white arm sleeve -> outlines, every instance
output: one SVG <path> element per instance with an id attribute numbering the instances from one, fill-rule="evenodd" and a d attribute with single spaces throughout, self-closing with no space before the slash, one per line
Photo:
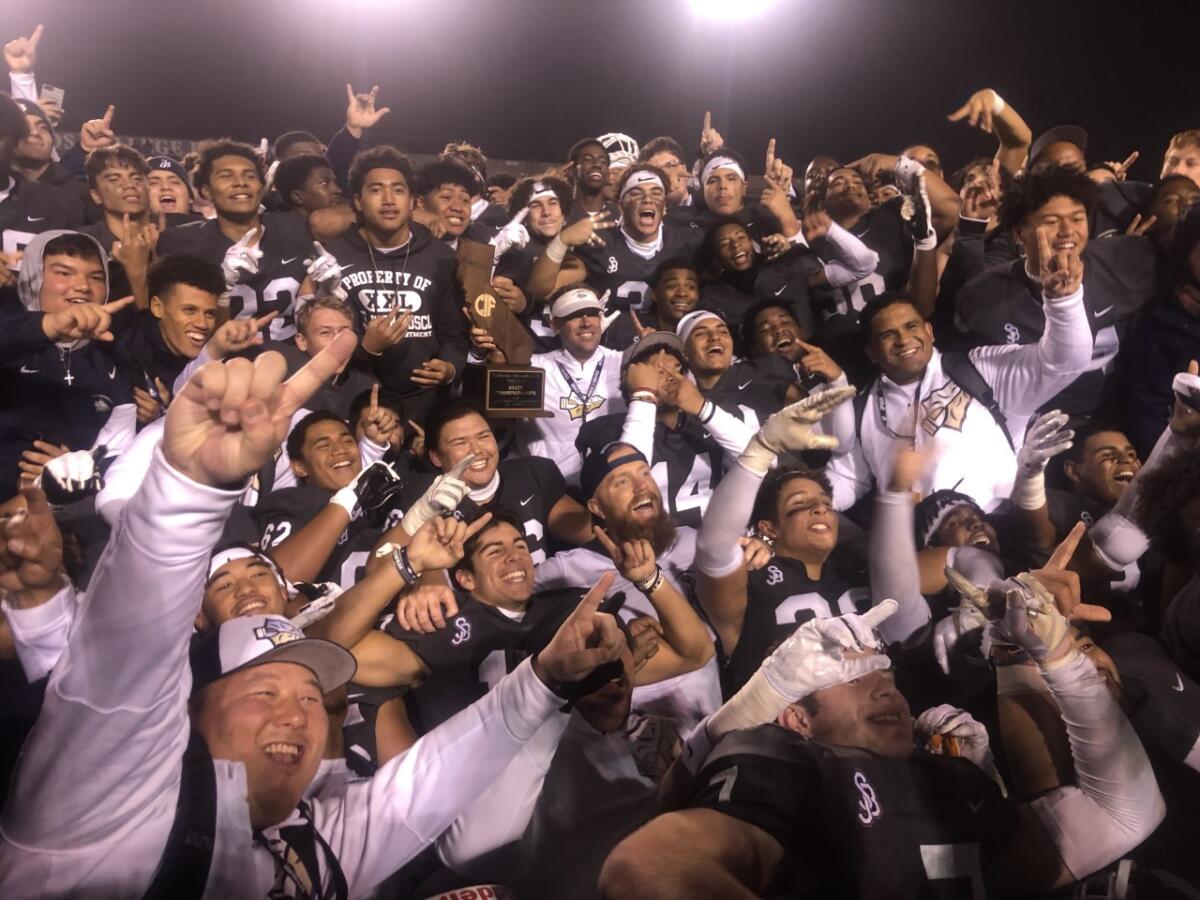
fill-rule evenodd
<path id="1" fill-rule="evenodd" d="M 364 436 L 359 442 L 360 454 L 362 465 L 365 468 L 383 459 L 388 450 L 388 446 L 381 446 L 372 441 Z"/>
<path id="2" fill-rule="evenodd" d="M 976 585 L 986 588 L 995 580 L 1001 580 L 1005 577 L 1003 567 L 999 557 L 994 554 L 976 547 L 952 547 L 947 554 L 947 564 Z"/>
<path id="3" fill-rule="evenodd" d="M 824 470 L 833 488 L 833 504 L 836 511 L 843 511 L 853 506 L 855 502 L 867 493 L 874 482 L 874 476 L 860 444 L 855 441 L 849 452 L 837 452 Z"/>
<path id="4" fill-rule="evenodd" d="M 1079 879 L 1116 860 L 1146 839 L 1164 818 L 1166 807 L 1144 750 L 1132 726 L 1107 689 L 1095 666 L 1081 653 L 1071 663 L 1041 673 L 1058 706 L 1068 733 L 1076 775 L 1076 786 L 1060 788 L 1034 801 L 1031 805 L 1054 840 L 1069 871 Z"/>
<path id="5" fill-rule="evenodd" d="M 172 386 L 172 396 L 177 396 L 183 387 L 197 370 L 213 359 L 208 350 L 208 344 L 201 348 L 197 356 L 186 364 L 184 368 L 176 378 Z"/>
<path id="6" fill-rule="evenodd" d="M 836 288 L 854 283 L 874 272 L 879 262 L 878 253 L 868 247 L 857 237 L 836 223 L 832 222 L 817 253 L 823 264 L 823 270 L 830 286 Z"/>
<path id="7" fill-rule="evenodd" d="M 704 426 L 712 438 L 722 447 L 727 464 L 735 462 L 757 430 L 757 426 L 744 421 L 718 406 L 714 405 L 713 417 Z M 649 455 L 646 459 L 653 459 Z"/>
<path id="8" fill-rule="evenodd" d="M 101 446 L 106 447 L 104 458 L 115 458 L 125 452 L 133 443 L 137 435 L 136 404 L 120 404 L 112 409 L 107 420 L 100 430 L 91 449 Z"/>
<path id="9" fill-rule="evenodd" d="M 13 99 L 23 99 L 37 103 L 39 98 L 36 82 L 35 73 L 18 73 L 10 71 L 10 94 Z"/>
<path id="10" fill-rule="evenodd" d="M 992 387 L 1000 407 L 1006 415 L 1031 415 L 1084 371 L 1091 359 L 1093 339 L 1083 301 L 1083 287 L 1071 295 L 1060 299 L 1045 299 L 1043 306 L 1046 324 L 1042 337 L 1036 344 L 979 347 L 970 351 L 969 356 L 987 383 Z"/>
<path id="11" fill-rule="evenodd" d="M 879 626 L 880 633 L 888 643 L 905 643 L 921 635 L 932 617 L 929 606 L 920 590 L 920 578 L 915 547 L 912 498 L 908 492 L 896 493 L 882 488 L 877 493 L 874 519 L 869 537 L 869 570 L 872 604 L 876 604 L 885 599 L 894 599 L 899 605 L 897 611 Z"/>
<path id="12" fill-rule="evenodd" d="M 654 435 L 656 422 L 657 406 L 650 402 L 642 400 L 631 400 L 628 406 L 620 441 L 633 446 L 652 464 L 654 459 Z"/>
<path id="13" fill-rule="evenodd" d="M 22 754 L 0 825 L 6 839 L 32 852 L 59 852 L 105 841 L 130 829 L 163 825 L 164 843 L 176 802 L 182 757 L 189 735 L 187 705 L 191 684 L 187 649 L 203 593 L 209 555 L 239 494 L 196 484 L 170 467 L 160 451 L 155 451 L 142 485 L 121 514 L 81 603 L 64 652 L 51 674 L 40 715 Z"/>
<path id="14" fill-rule="evenodd" d="M 95 497 L 96 512 L 112 527 L 116 527 L 121 512 L 140 487 L 162 440 L 165 418 L 161 417 L 146 426 L 137 434 L 132 443 L 108 468 L 104 476 L 104 486 Z"/>
<path id="15" fill-rule="evenodd" d="M 528 658 L 482 698 L 427 733 L 407 751 L 388 762 L 371 779 L 350 785 L 341 801 L 314 803 L 314 818 L 321 833 L 327 838 L 347 877 L 351 896 L 361 896 L 432 843 L 494 783 L 545 723 L 557 715 L 563 701 L 549 690 L 536 675 Z"/>
<path id="16" fill-rule="evenodd" d="M 16 646 L 16 651 L 28 682 L 33 683 L 48 675 L 65 649 L 70 627 L 75 617 L 78 601 L 74 586 L 68 581 L 61 590 L 46 602 L 35 607 L 22 609 L 12 607 L 7 600 L 0 600 L 0 605 L 10 626 Z"/>
<path id="17" fill-rule="evenodd" d="M 739 463 L 735 463 L 724 476 L 712 494 L 696 542 L 695 563 L 698 570 L 711 577 L 721 577 L 732 574 L 743 564 L 743 555 L 737 541 L 749 521 L 757 495 L 764 476 L 749 470 Z"/>
<path id="18" fill-rule="evenodd" d="M 828 413 L 812 428 L 814 432 L 835 437 L 838 441 L 837 455 L 850 452 L 855 446 L 857 441 L 854 404 L 850 402 L 843 402 Z M 819 387 L 810 393 L 817 394 L 836 388 L 848 387 L 849 382 L 844 372 L 840 377 Z"/>
<path id="19" fill-rule="evenodd" d="M 554 716 L 540 727 L 503 772 L 437 840 L 437 851 L 444 864 L 451 868 L 457 868 L 492 850 L 519 839 L 530 821 L 560 739 L 569 721 L 569 716 Z"/>
<path id="20" fill-rule="evenodd" d="M 1099 557 L 1111 568 L 1119 570 L 1137 560 L 1149 549 L 1150 540 L 1136 523 L 1135 514 L 1140 482 L 1147 472 L 1153 472 L 1166 459 L 1187 446 L 1189 441 L 1176 435 L 1168 426 L 1159 438 L 1145 463 L 1129 484 L 1112 509 L 1089 529 L 1088 535 Z"/>

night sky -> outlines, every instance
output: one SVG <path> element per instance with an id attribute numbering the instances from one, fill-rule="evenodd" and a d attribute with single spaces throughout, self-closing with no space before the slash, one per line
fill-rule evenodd
<path id="1" fill-rule="evenodd" d="M 1062 122 L 1082 123 L 1092 133 L 1092 158 L 1121 160 L 1134 148 L 1143 151 L 1132 177 L 1154 178 L 1168 137 L 1184 127 L 1200 127 L 1200 59 L 1194 45 L 1200 6 L 1194 2 L 975 2 L 971 0 L 780 0 L 761 18 L 735 24 L 696 19 L 685 0 L 240 0 L 1 0 L 4 41 L 46 23 L 36 75 L 66 90 L 67 128 L 117 105 L 117 132 L 192 139 L 227 134 L 253 141 L 292 128 L 306 128 L 328 138 L 344 119 L 344 82 L 381 85 L 380 103 L 393 109 L 374 135 L 412 152 L 434 152 L 449 138 L 469 139 L 500 158 L 561 160 L 570 144 L 586 134 L 623 130 L 641 140 L 669 133 L 693 153 L 706 107 L 728 143 L 745 153 L 758 173 L 767 138 L 777 137 L 779 154 L 798 168 L 819 151 L 848 159 L 876 150 L 897 151 L 914 140 L 933 144 L 950 170 L 971 156 L 992 151 L 992 138 L 944 119 L 978 87 L 993 86 L 1023 114 L 1035 132 Z"/>

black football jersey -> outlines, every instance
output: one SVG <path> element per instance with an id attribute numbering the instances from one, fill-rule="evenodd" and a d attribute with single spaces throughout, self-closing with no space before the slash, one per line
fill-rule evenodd
<path id="1" fill-rule="evenodd" d="M 248 510 L 255 529 L 255 535 L 249 538 L 268 552 L 307 525 L 329 502 L 331 493 L 305 484 L 270 492 L 260 500 L 259 505 Z M 385 530 L 398 522 L 403 516 L 403 509 L 392 509 L 382 528 L 371 528 L 361 515 L 355 517 L 343 532 L 315 580 L 319 582 L 335 582 L 344 589 L 352 587 L 365 573 L 365 568 L 370 552 Z M 226 537 L 247 539 L 241 535 Z"/>
<path id="2" fill-rule="evenodd" d="M 279 313 L 267 326 L 268 336 L 275 340 L 287 340 L 295 335 L 295 301 L 307 267 L 305 261 L 316 254 L 304 219 L 291 212 L 262 213 L 261 220 L 264 230 L 258 247 L 263 253 L 257 274 L 236 285 L 231 292 L 230 316 L 234 318 L 259 317 L 275 309 Z M 216 220 L 203 220 L 168 229 L 160 238 L 157 250 L 159 255 L 182 253 L 196 256 L 219 266 L 233 242 L 221 232 Z"/>
<path id="3" fill-rule="evenodd" d="M 629 248 L 620 228 L 606 229 L 598 232 L 604 243 L 600 248 L 586 245 L 574 248 L 572 252 L 582 261 L 587 270 L 586 282 L 601 295 L 609 291 L 608 310 L 632 311 L 640 313 L 650 308 L 653 301 L 650 284 L 660 263 L 675 257 L 693 257 L 703 238 L 703 232 L 694 227 L 663 224 L 663 245 L 660 251 L 647 259 L 633 253 Z"/>
<path id="4" fill-rule="evenodd" d="M 879 261 L 874 272 L 853 284 L 837 288 L 813 288 L 811 293 L 818 318 L 827 321 L 839 317 L 845 317 L 856 323 L 858 313 L 875 297 L 887 290 L 900 290 L 907 283 L 912 261 L 914 243 L 909 227 L 900 214 L 901 200 L 884 204 L 869 211 L 848 230 L 879 255 Z"/>
<path id="5" fill-rule="evenodd" d="M 84 207 L 65 190 L 50 185 L 32 181 L 14 171 L 9 174 L 12 181 L 10 193 L 0 204 L 0 250 L 11 259 L 24 248 L 35 235 L 54 229 L 73 229 L 82 226 L 85 221 Z"/>
<path id="6" fill-rule="evenodd" d="M 1084 373 L 1042 408 L 1059 409 L 1074 416 L 1091 416 L 1104 398 L 1105 381 L 1111 371 L 1123 336 L 1133 316 L 1155 293 L 1155 254 L 1151 241 L 1138 237 L 1115 237 L 1090 241 L 1081 254 L 1084 266 L 1083 300 L 1093 337 L 1092 359 Z M 956 294 L 956 325 L 968 335 L 971 346 L 1037 343 L 1046 328 L 1041 287 L 1026 275 L 1024 258 L 1002 267 L 990 268 L 965 284 Z"/>
<path id="7" fill-rule="evenodd" d="M 820 580 L 809 578 L 804 564 L 797 560 L 776 555 L 765 567 L 748 573 L 747 584 L 748 601 L 739 640 L 732 653 L 722 659 L 722 691 L 727 698 L 733 695 L 758 668 L 764 659 L 800 625 L 814 618 L 825 618 L 866 611 L 871 605 L 867 571 L 849 562 L 842 554 L 835 553 L 823 566 Z"/>
<path id="8" fill-rule="evenodd" d="M 574 588 L 541 592 L 530 598 L 523 616 L 519 621 L 470 596 L 460 597 L 459 612 L 444 628 L 429 634 L 405 631 L 393 620 L 385 629 L 389 635 L 408 644 L 430 669 L 430 678 L 405 695 L 410 720 L 417 732 L 423 734 L 484 696 L 502 677 L 546 644 L 566 617 L 575 609 L 584 592 Z"/>
<path id="9" fill-rule="evenodd" d="M 667 509 L 677 525 L 684 525 L 699 529 L 704 512 L 723 471 L 722 449 L 695 419 L 681 415 L 679 428 L 671 429 L 659 421 L 655 424 L 654 451 L 651 468 Z M 584 457 L 619 439 L 625 420 L 623 412 L 588 420 L 582 425 L 575 445 Z"/>
<path id="10" fill-rule="evenodd" d="M 456 516 L 469 523 L 491 509 L 503 509 L 522 520 L 530 551 L 535 565 L 545 560 L 547 553 L 547 532 L 550 511 L 565 494 L 565 481 L 557 466 L 550 460 L 539 457 L 514 457 L 500 461 L 498 468 L 500 483 L 496 494 L 485 504 L 474 501 L 467 495 L 456 510 Z M 422 495 L 437 476 L 427 474 L 415 477 L 399 498 L 405 510 Z"/>
<path id="11" fill-rule="evenodd" d="M 796 374 L 789 362 L 780 355 L 769 353 L 749 361 L 734 362 L 712 388 L 700 390 L 703 396 L 755 427 L 761 426 L 769 416 L 786 405 L 787 389 L 796 381 Z"/>
<path id="12" fill-rule="evenodd" d="M 776 896 L 835 898 L 842 900 L 908 900 L 943 898 L 974 900 L 987 896 L 982 873 L 1011 839 L 1019 824 L 1017 803 L 1003 799 L 996 784 L 968 760 L 916 752 L 909 758 L 884 757 L 858 748 L 829 747 L 807 740 L 773 723 L 731 733 L 710 753 L 698 777 L 691 806 L 711 809 L 761 828 L 778 841 L 785 853 L 784 870 L 791 876 Z"/>

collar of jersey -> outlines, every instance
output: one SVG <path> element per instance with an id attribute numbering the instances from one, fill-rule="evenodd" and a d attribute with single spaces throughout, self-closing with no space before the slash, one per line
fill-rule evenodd
<path id="1" fill-rule="evenodd" d="M 664 239 L 664 225 L 660 223 L 655 239 L 647 243 L 642 243 L 635 240 L 621 226 L 620 233 L 630 251 L 641 258 L 649 259 L 662 250 Z"/>
<path id="2" fill-rule="evenodd" d="M 497 493 L 499 486 L 500 478 L 498 470 L 488 484 L 481 488 L 470 489 L 468 495 L 474 502 L 485 502 L 489 500 Z"/>

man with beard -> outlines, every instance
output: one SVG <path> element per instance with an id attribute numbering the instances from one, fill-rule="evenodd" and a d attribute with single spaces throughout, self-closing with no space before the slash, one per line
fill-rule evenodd
<path id="1" fill-rule="evenodd" d="M 673 594 L 687 597 L 694 557 L 696 533 L 692 527 L 678 526 L 665 507 L 647 458 L 631 444 L 616 442 L 586 456 L 581 474 L 581 494 L 606 537 L 575 549 L 559 552 L 536 568 L 535 590 L 591 586 L 613 566 L 606 547 L 646 542 L 656 561 L 656 569 L 646 581 L 633 582 L 625 571 L 605 588 L 609 597 L 624 595 L 618 614 L 626 621 L 639 616 L 660 617 L 652 597 L 669 582 Z M 709 660 L 701 669 L 634 690 L 634 708 L 671 717 L 686 727 L 716 709 L 721 701 L 716 666 L 707 653 L 703 657 Z"/>
<path id="2" fill-rule="evenodd" d="M 1022 258 L 984 272 L 963 286 L 954 297 L 957 323 L 973 346 L 1033 343 L 1045 332 L 1045 318 L 1037 301 L 1041 288 L 1037 277 L 1042 251 L 1039 234 L 1046 232 L 1050 252 L 1077 256 L 1084 266 L 1083 301 L 1093 339 L 1092 357 L 1084 372 L 1048 404 L 1076 416 L 1091 416 L 1110 402 L 1104 391 L 1122 336 L 1136 312 L 1151 298 L 1155 289 L 1155 251 L 1149 240 L 1141 237 L 1118 237 L 1090 241 L 1089 215 L 1095 200 L 1095 185 L 1084 175 L 1059 167 L 1039 170 L 1018 180 L 1003 198 L 1000 212 L 1001 228 L 1012 232 L 1022 245 Z"/>
<path id="3" fill-rule="evenodd" d="M 1146 838 L 1160 823 L 1166 810 L 1146 753 L 1093 662 L 1070 641 L 1067 623 L 1041 582 L 1026 574 L 1027 582 L 1004 582 L 996 597 L 1006 615 L 990 625 L 996 637 L 1029 652 L 1054 697 L 1067 730 L 1077 787 L 1063 787 L 1026 805 L 1005 799 L 987 771 L 990 753 L 979 739 L 962 742 L 966 760 L 934 752 L 928 732 L 916 736 L 908 703 L 898 689 L 876 627 L 887 622 L 889 603 L 861 616 L 811 620 L 795 632 L 795 667 L 763 668 L 742 691 L 757 701 L 750 729 L 732 732 L 695 762 L 699 774 L 688 808 L 661 816 L 623 842 L 610 857 L 600 879 L 604 898 L 681 898 L 701 894 L 726 897 L 760 895 L 783 878 L 802 895 L 877 898 L 936 891 L 942 879 L 969 879 L 979 890 L 1006 896 L 1067 885 L 1114 861 Z"/>
<path id="4" fill-rule="evenodd" d="M 649 283 L 662 260 L 691 255 L 699 244 L 700 232 L 694 228 L 663 223 L 668 176 L 646 164 L 637 164 L 630 168 L 621 183 L 617 198 L 622 217 L 617 232 L 609 231 L 610 221 L 603 213 L 567 226 L 550 243 L 535 264 L 529 285 L 534 298 L 548 296 L 554 286 L 567 251 L 572 250 L 586 268 L 586 281 L 600 295 L 609 294 L 608 308 L 622 313 L 641 313 L 652 305 Z M 623 348 L 632 343 L 634 336 L 632 322 L 626 314 L 606 332 L 606 345 Z"/>
<path id="5" fill-rule="evenodd" d="M 458 517 L 470 522 L 487 512 L 505 508 L 521 520 L 526 542 L 536 565 L 547 557 L 551 539 L 574 546 L 591 540 L 591 528 L 587 512 L 565 490 L 565 482 L 556 462 L 538 457 L 514 456 L 500 461 L 495 433 L 476 405 L 460 400 L 440 406 L 431 413 L 426 426 L 426 450 L 431 464 L 441 475 L 414 476 L 395 505 L 406 512 L 403 521 L 384 534 L 384 540 L 399 546 L 405 544 L 426 520 L 456 506 Z M 450 504 L 438 498 L 439 490 L 452 490 L 455 500 Z"/>
<path id="6" fill-rule="evenodd" d="M 734 456 L 753 432 L 753 426 L 738 418 L 745 414 L 735 406 L 733 412 L 704 397 L 688 376 L 682 342 L 676 334 L 656 332 L 644 337 L 622 355 L 623 394 L 628 405 L 624 415 L 614 414 L 590 420 L 580 430 L 577 445 L 585 460 L 615 441 L 631 444 L 649 461 L 671 516 L 679 524 L 698 529 L 713 488 L 722 475 L 725 455 Z"/>
<path id="7" fill-rule="evenodd" d="M 410 161 L 391 146 L 378 146 L 359 154 L 351 168 L 348 188 L 360 223 L 328 246 L 341 271 L 340 286 L 356 313 L 366 361 L 383 386 L 403 400 L 410 418 L 420 423 L 464 367 L 467 347 L 462 311 L 462 290 L 455 275 L 457 265 L 448 244 L 435 239 L 428 228 L 411 221 L 415 182 Z"/>
<path id="8" fill-rule="evenodd" d="M 163 255 L 179 253 L 195 256 L 221 266 L 230 290 L 230 318 L 256 318 L 273 311 L 278 314 L 269 323 L 269 337 L 283 341 L 295 335 L 294 314 L 301 282 L 308 278 L 324 286 L 336 275 L 336 260 L 331 271 L 328 254 L 314 254 L 314 245 L 303 220 L 286 212 L 259 213 L 264 187 L 260 161 L 253 147 L 233 140 L 216 140 L 202 146 L 194 183 L 202 196 L 213 203 L 217 218 L 169 228 L 159 239 L 158 252 Z"/>

